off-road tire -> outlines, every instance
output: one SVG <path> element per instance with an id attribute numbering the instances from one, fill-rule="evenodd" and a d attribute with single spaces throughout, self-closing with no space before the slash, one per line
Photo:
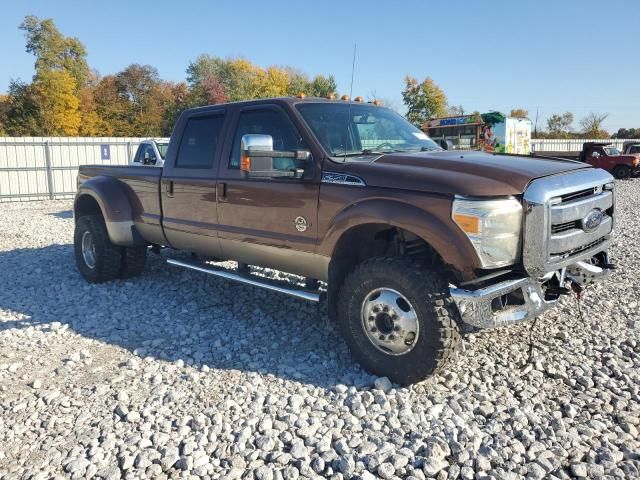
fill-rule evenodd
<path id="1" fill-rule="evenodd" d="M 340 329 L 354 358 L 367 370 L 375 375 L 384 376 L 401 385 L 408 385 L 422 380 L 442 369 L 456 352 L 460 336 L 458 325 L 459 314 L 448 291 L 448 286 L 442 274 L 435 268 L 416 264 L 415 260 L 402 257 L 375 257 L 361 263 L 347 276 L 340 290 L 338 301 L 338 318 Z M 415 344 L 411 350 L 401 355 L 392 355 L 384 352 L 374 346 L 367 336 L 362 325 L 361 312 L 362 304 L 368 293 L 378 288 L 386 288 L 393 289 L 402 294 L 413 306 L 417 314 L 419 325 L 419 333 Z"/>
<path id="2" fill-rule="evenodd" d="M 119 274 L 119 278 L 126 279 L 138 276 L 143 272 L 146 264 L 147 252 L 148 249 L 146 245 L 145 246 L 125 247 L 122 248 L 122 255 L 121 268 Z"/>
<path id="3" fill-rule="evenodd" d="M 117 279 L 121 269 L 122 259 L 122 248 L 112 243 L 109 238 L 104 220 L 101 215 L 88 215 L 80 217 L 76 220 L 74 236 L 74 250 L 77 267 L 84 279 L 90 283 L 101 283 Z M 95 247 L 95 264 L 94 268 L 90 268 L 84 260 L 82 252 L 82 237 L 87 230 L 91 233 Z"/>
<path id="4" fill-rule="evenodd" d="M 629 167 L 622 165 L 618 165 L 620 166 L 617 166 L 613 169 L 612 174 L 616 179 L 626 179 L 630 178 L 631 174 L 631 170 Z"/>

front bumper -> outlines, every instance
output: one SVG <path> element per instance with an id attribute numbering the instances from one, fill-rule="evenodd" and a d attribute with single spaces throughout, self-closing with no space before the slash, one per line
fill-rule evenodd
<path id="1" fill-rule="evenodd" d="M 545 283 L 531 278 L 526 277 L 504 281 L 484 288 L 474 290 L 470 290 L 454 287 L 450 287 L 450 293 L 458 309 L 463 322 L 478 328 L 492 328 L 520 322 L 536 317 L 555 304 L 558 300 L 545 300 Z M 612 270 L 606 261 L 600 266 L 583 261 L 579 261 L 571 265 L 567 266 L 565 271 L 560 271 L 555 274 L 561 276 L 560 283 L 570 281 L 582 286 L 602 280 L 611 274 Z M 515 300 L 514 304 L 509 304 Z"/>

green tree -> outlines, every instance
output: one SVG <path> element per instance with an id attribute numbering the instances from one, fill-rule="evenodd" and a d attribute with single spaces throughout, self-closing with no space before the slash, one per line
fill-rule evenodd
<path id="1" fill-rule="evenodd" d="M 407 109 L 407 119 L 414 124 L 419 127 L 431 118 L 438 117 L 446 115 L 446 110 L 447 100 L 444 91 L 429 77 L 420 83 L 413 77 L 407 76 L 405 79 L 405 87 L 402 93 L 403 101 Z"/>
<path id="2" fill-rule="evenodd" d="M 76 90 L 82 89 L 90 73 L 86 59 L 86 51 L 82 43 L 76 37 L 65 37 L 57 28 L 51 18 L 42 20 L 35 16 L 30 15 L 25 18 L 19 28 L 25 32 L 26 42 L 26 51 L 33 54 L 36 58 L 35 67 L 36 75 L 42 72 L 55 71 L 67 71 L 75 80 Z"/>
<path id="3" fill-rule="evenodd" d="M 32 85 L 23 82 L 19 80 L 12 80 L 9 85 L 8 102 L 4 123 L 4 128 L 8 136 L 37 136 L 41 135 L 39 123 L 39 112 L 38 103 Z"/>
<path id="4" fill-rule="evenodd" d="M 148 99 L 151 92 L 160 82 L 158 71 L 154 67 L 147 65 L 132 64 L 120 72 L 116 74 L 116 80 L 118 88 L 118 93 L 130 102 L 132 109 L 137 113 L 143 114 L 145 109 L 148 105 Z"/>
<path id="5" fill-rule="evenodd" d="M 552 114 L 547 120 L 548 138 L 570 138 L 572 134 L 571 130 L 571 126 L 574 120 L 574 115 L 570 112 L 566 112 L 562 114 Z"/>
<path id="6" fill-rule="evenodd" d="M 9 95 L 0 95 L 0 136 L 7 136 L 6 129 L 6 124 L 7 114 L 9 110 L 10 106 Z"/>
<path id="7" fill-rule="evenodd" d="M 617 132 L 612 135 L 612 138 L 627 139 L 636 139 L 640 138 L 640 128 L 620 128 Z"/>
<path id="8" fill-rule="evenodd" d="M 337 84 L 333 75 L 326 76 L 322 75 L 316 75 L 309 85 L 309 90 L 305 93 L 310 96 L 322 97 L 326 97 L 332 94 L 336 94 L 337 90 Z"/>

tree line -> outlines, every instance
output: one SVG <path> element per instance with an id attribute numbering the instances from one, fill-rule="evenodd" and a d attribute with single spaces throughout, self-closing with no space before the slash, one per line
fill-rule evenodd
<path id="1" fill-rule="evenodd" d="M 477 114 L 477 111 L 468 111 L 461 105 L 455 105 L 449 104 L 445 92 L 429 77 L 420 82 L 412 76 L 407 76 L 404 81 L 405 85 L 402 93 L 403 101 L 407 109 L 407 119 L 419 127 L 431 118 L 447 116 L 461 116 L 467 114 Z M 574 128 L 574 116 L 572 112 L 551 114 L 546 120 L 546 125 L 538 125 L 537 114 L 534 123 L 534 129 L 532 133 L 534 138 L 566 139 L 577 138 L 640 138 L 640 128 L 620 129 L 612 135 L 604 129 L 603 124 L 608 117 L 608 113 L 601 113 L 591 112 L 578 120 L 578 129 Z M 513 108 L 509 113 L 509 117 L 522 118 L 530 118 L 528 110 L 523 108 Z"/>
<path id="2" fill-rule="evenodd" d="M 25 34 L 27 52 L 35 56 L 35 74 L 30 83 L 12 79 L 7 95 L 0 95 L 0 135 L 19 136 L 168 136 L 180 112 L 191 107 L 249 99 L 296 95 L 301 92 L 307 95 L 324 97 L 338 92 L 334 76 L 319 74 L 312 78 L 293 67 L 281 66 L 260 67 L 243 58 L 224 58 L 203 54 L 188 64 L 185 82 L 164 81 L 153 66 L 133 64 L 117 73 L 103 76 L 88 66 L 86 48 L 77 38 L 64 36 L 56 27 L 53 20 L 27 16 L 19 27 Z M 462 105 L 449 104 L 444 90 L 429 77 L 421 81 L 411 76 L 405 76 L 402 97 L 408 120 L 420 127 L 430 118 L 479 112 L 466 111 Z M 578 121 L 578 129 L 573 128 L 574 116 L 571 112 L 550 114 L 545 125 L 538 125 L 538 114 L 535 115 L 533 137 L 538 138 L 609 138 L 610 134 L 602 126 L 608 114 L 590 113 Z M 640 138 L 640 128 L 623 129 L 612 135 L 618 138 Z M 515 108 L 509 113 L 511 117 L 530 118 L 527 109 Z M 382 100 L 388 107 L 394 102 Z"/>
<path id="3" fill-rule="evenodd" d="M 168 136 L 180 112 L 191 107 L 239 100 L 293 95 L 303 92 L 307 95 L 326 96 L 338 89 L 333 75 L 317 75 L 313 78 L 292 67 L 260 67 L 243 58 L 222 58 L 203 54 L 188 64 L 186 82 L 172 82 L 161 79 L 156 68 L 150 65 L 131 64 L 120 72 L 103 76 L 88 66 L 86 48 L 77 38 L 64 36 L 51 20 L 28 15 L 19 27 L 25 34 L 27 51 L 35 56 L 35 74 L 30 83 L 19 80 L 11 80 L 7 95 L 0 95 L 0 135 L 21 136 Z"/>

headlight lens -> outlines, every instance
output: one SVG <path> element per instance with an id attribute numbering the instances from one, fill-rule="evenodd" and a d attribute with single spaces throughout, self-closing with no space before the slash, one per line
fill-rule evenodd
<path id="1" fill-rule="evenodd" d="M 452 219 L 467 236 L 473 245 L 479 257 L 484 268 L 493 268 L 513 264 L 519 259 L 522 225 L 522 205 L 515 199 L 478 200 L 454 199 L 452 213 Z"/>

